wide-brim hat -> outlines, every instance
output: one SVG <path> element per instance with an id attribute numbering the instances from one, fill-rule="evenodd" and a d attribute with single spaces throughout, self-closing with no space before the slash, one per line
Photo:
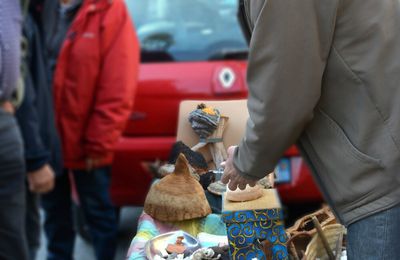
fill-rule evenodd
<path id="1" fill-rule="evenodd" d="M 144 211 L 155 219 L 162 221 L 172 222 L 204 217 L 211 213 L 211 209 L 206 198 L 203 188 L 200 184 L 190 173 L 188 161 L 183 154 L 180 154 L 176 160 L 175 169 L 173 173 L 163 178 L 157 183 L 153 184 L 147 195 L 144 206 Z"/>

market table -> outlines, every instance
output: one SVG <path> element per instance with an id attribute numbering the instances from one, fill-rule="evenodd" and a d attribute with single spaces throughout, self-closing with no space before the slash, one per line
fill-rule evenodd
<path id="1" fill-rule="evenodd" d="M 168 223 L 155 220 L 149 215 L 143 212 L 139 218 L 138 223 L 137 232 L 134 238 L 133 238 L 127 254 L 127 259 L 132 260 L 143 259 L 147 259 L 145 249 L 146 243 L 153 238 L 159 235 L 173 231 L 177 231 L 182 230 L 196 237 L 201 233 L 203 233 L 221 236 L 226 236 L 226 230 L 225 225 L 220 214 L 211 214 L 206 217 L 197 219 L 184 221 L 173 223 Z M 209 243 L 204 242 L 200 244 L 206 247 L 213 245 Z"/>

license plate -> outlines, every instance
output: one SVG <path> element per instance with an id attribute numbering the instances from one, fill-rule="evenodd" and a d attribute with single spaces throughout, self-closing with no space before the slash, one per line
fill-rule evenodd
<path id="1" fill-rule="evenodd" d="M 286 158 L 282 158 L 284 159 L 281 159 L 275 169 L 276 177 L 276 183 L 286 183 L 291 181 L 291 173 L 290 160 Z"/>

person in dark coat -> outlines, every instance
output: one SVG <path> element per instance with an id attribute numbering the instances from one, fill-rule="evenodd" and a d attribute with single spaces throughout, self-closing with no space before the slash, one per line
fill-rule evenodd
<path id="1" fill-rule="evenodd" d="M 47 81 L 47 77 L 43 54 L 43 48 L 38 29 L 34 20 L 29 13 L 24 14 L 23 34 L 25 46 L 23 51 L 22 70 L 24 81 L 24 92 L 23 101 L 16 113 L 17 120 L 24 140 L 26 170 L 27 174 L 26 213 L 26 230 L 30 259 L 35 259 L 36 252 L 40 245 L 40 227 L 39 204 L 39 194 L 46 193 L 54 188 L 54 174 L 61 171 L 61 154 L 60 145 L 55 126 L 54 119 L 54 112 L 51 89 Z"/>

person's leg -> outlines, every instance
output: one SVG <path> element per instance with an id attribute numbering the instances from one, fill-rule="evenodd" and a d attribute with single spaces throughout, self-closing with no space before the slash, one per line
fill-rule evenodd
<path id="1" fill-rule="evenodd" d="M 26 212 L 25 216 L 26 216 L 25 220 L 26 226 L 26 235 L 28 244 L 29 256 L 29 260 L 35 260 L 37 251 L 40 246 L 40 229 L 41 227 L 39 209 L 39 195 L 34 193 L 30 192 L 28 186 L 26 189 Z"/>
<path id="2" fill-rule="evenodd" d="M 25 169 L 22 140 L 18 127 L 13 116 L 0 109 L 0 199 L 0 259 L 9 260 L 19 259 L 23 260 L 28 259 L 28 252 L 25 233 L 25 227 L 24 222 L 25 218 Z"/>
<path id="3" fill-rule="evenodd" d="M 73 259 L 73 251 L 75 239 L 75 233 L 73 229 L 73 225 L 71 203 L 70 185 L 68 173 L 64 172 L 61 176 L 56 177 L 56 181 L 54 190 L 42 196 L 42 205 L 45 212 L 45 221 L 44 228 L 47 239 L 47 259 L 52 260 L 68 260 Z"/>
<path id="4" fill-rule="evenodd" d="M 110 179 L 110 167 L 103 167 L 90 172 L 82 171 L 74 171 L 74 178 L 79 196 L 80 204 L 82 208 L 89 227 L 97 259 L 102 260 L 109 260 L 113 259 L 115 253 L 117 236 L 118 222 L 115 208 L 112 203 L 109 193 Z"/>
<path id="5" fill-rule="evenodd" d="M 400 248 L 397 244 L 400 238 L 400 205 L 393 208 L 376 214 L 349 225 L 347 239 L 347 254 L 349 260 L 359 259 L 360 260 L 390 260 L 399 259 L 400 255 Z"/>
<path id="6" fill-rule="evenodd" d="M 24 218 L 25 214 L 25 196 L 24 192 L 20 192 L 6 197 L 0 196 L 0 259 L 5 260 L 13 260 L 17 259 L 26 260 L 28 259 L 28 249 L 26 241 L 25 232 Z"/>

